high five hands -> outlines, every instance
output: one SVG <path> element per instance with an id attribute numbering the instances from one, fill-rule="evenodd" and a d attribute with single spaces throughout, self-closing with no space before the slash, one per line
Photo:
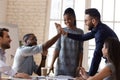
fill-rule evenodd
<path id="1" fill-rule="evenodd" d="M 63 35 L 67 35 L 67 32 L 64 31 L 60 24 L 56 23 L 55 24 L 56 28 L 59 34 L 60 33 Z"/>

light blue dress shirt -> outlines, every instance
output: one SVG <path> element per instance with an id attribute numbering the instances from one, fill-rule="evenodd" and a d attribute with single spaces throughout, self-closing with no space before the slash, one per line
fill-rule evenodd
<path id="1" fill-rule="evenodd" d="M 18 72 L 22 72 L 26 73 L 30 75 L 32 75 L 33 72 L 35 72 L 36 74 L 38 67 L 34 61 L 33 55 L 40 53 L 43 51 L 42 45 L 37 45 L 35 46 L 31 46 L 33 47 L 27 46 L 22 46 L 18 48 L 15 54 L 14 60 L 12 68 L 16 71 Z"/>

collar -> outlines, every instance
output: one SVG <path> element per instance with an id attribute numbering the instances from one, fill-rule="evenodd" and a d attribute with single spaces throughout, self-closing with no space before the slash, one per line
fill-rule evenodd
<path id="1" fill-rule="evenodd" d="M 92 31 L 96 33 L 97 32 L 99 28 L 102 23 L 100 22 L 99 22 L 96 27 L 91 30 Z"/>

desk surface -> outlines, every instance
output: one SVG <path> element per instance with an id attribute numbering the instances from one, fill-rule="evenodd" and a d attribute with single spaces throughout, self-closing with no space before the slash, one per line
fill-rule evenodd
<path id="1" fill-rule="evenodd" d="M 16 78 L 11 78 L 5 77 L 1 79 L 0 80 L 74 80 L 76 79 L 69 76 L 45 76 L 47 77 L 43 76 L 31 76 L 32 79 L 28 79 Z"/>
<path id="2" fill-rule="evenodd" d="M 32 79 L 33 79 L 37 80 L 35 79 L 40 80 L 74 80 L 76 79 L 69 76 L 45 76 L 47 77 L 41 76 L 35 76 L 37 77 L 32 77 Z"/>

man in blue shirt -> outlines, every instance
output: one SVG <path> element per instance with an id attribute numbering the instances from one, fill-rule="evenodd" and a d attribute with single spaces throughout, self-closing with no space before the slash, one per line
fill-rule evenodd
<path id="1" fill-rule="evenodd" d="M 82 35 L 76 34 L 74 34 L 63 32 L 66 36 L 75 40 L 84 41 L 89 40 L 93 38 L 95 38 L 96 48 L 95 48 L 91 64 L 89 72 L 89 75 L 92 76 L 96 74 L 99 67 L 99 65 L 101 61 L 101 57 L 103 56 L 102 54 L 102 50 L 103 44 L 106 38 L 111 37 L 117 38 L 118 40 L 118 38 L 114 31 L 107 26 L 107 25 L 102 23 L 100 18 L 101 18 L 100 14 L 98 10 L 94 8 L 88 8 L 90 9 L 86 9 L 85 12 L 85 25 L 88 26 L 88 30 L 92 31 Z M 59 29 L 61 29 L 60 27 Z"/>
<path id="2" fill-rule="evenodd" d="M 46 52 L 48 48 L 54 44 L 61 35 L 60 31 L 58 34 L 51 39 L 42 44 L 37 44 L 37 40 L 36 36 L 32 33 L 27 33 L 29 34 L 24 35 L 23 39 L 24 43 L 24 45 L 17 48 L 14 59 L 13 66 L 12 65 L 13 70 L 17 71 L 18 72 L 25 73 L 31 75 L 33 74 L 33 72 L 37 74 L 37 75 L 41 75 L 41 67 L 44 67 L 45 66 L 45 62 L 47 53 Z M 38 66 L 34 60 L 34 59 L 33 55 L 37 54 L 40 53 L 42 54 L 42 58 L 40 66 L 39 64 Z"/>

